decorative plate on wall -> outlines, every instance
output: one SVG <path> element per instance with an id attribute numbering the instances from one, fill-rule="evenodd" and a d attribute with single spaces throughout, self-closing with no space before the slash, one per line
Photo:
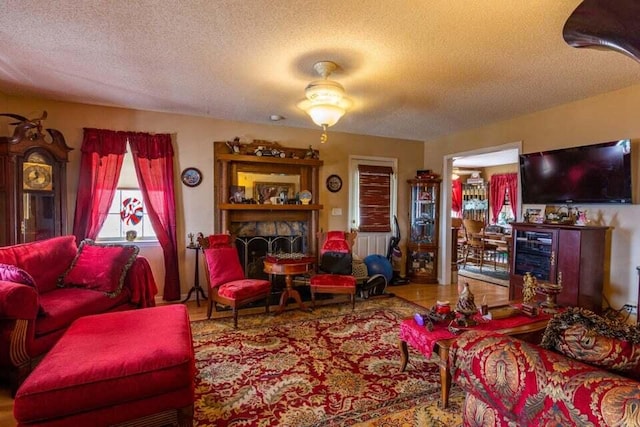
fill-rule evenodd
<path id="1" fill-rule="evenodd" d="M 181 177 L 182 183 L 190 187 L 195 187 L 199 185 L 202 181 L 202 173 L 196 168 L 191 167 L 183 170 Z"/>
<path id="2" fill-rule="evenodd" d="M 333 174 L 328 177 L 326 181 L 326 185 L 328 190 L 332 192 L 339 192 L 342 186 L 342 179 L 337 175 Z"/>

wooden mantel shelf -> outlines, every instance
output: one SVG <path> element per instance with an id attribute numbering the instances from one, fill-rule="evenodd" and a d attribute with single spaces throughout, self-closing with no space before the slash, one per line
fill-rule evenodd
<path id="1" fill-rule="evenodd" d="M 323 209 L 323 205 L 317 204 L 300 205 L 286 204 L 281 205 L 271 204 L 228 204 L 220 204 L 218 209 L 225 210 L 252 211 L 302 211 L 319 210 Z"/>
<path id="2" fill-rule="evenodd" d="M 224 162 L 262 163 L 270 163 L 287 164 L 305 166 L 323 166 L 323 161 L 316 159 L 306 159 L 284 158 L 268 156 L 245 155 L 237 154 L 216 154 L 216 160 Z"/>

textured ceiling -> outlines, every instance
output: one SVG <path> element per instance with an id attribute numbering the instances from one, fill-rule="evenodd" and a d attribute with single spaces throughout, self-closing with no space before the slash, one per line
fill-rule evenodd
<path id="1" fill-rule="evenodd" d="M 355 105 L 333 129 L 342 132 L 425 140 L 640 83 L 640 65 L 618 52 L 571 48 L 562 40 L 562 26 L 580 0 L 487 0 L 327 0 L 314 2 L 299 0 L 138 1 L 10 0 L 3 3 L 0 15 L 0 91 L 12 95 L 37 95 L 53 99 L 204 116 L 255 123 L 269 123 L 270 114 L 284 115 L 284 126 L 315 128 L 310 119 L 296 107 L 308 82 L 317 78 L 312 65 L 319 60 L 334 60 L 343 68 L 331 77 L 343 84 Z"/>

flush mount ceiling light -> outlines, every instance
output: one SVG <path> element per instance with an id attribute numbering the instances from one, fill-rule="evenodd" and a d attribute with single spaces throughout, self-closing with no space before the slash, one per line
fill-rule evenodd
<path id="1" fill-rule="evenodd" d="M 328 80 L 329 75 L 339 67 L 336 63 L 329 61 L 321 61 L 314 64 L 314 69 L 323 79 L 310 82 L 305 89 L 305 93 L 306 99 L 298 103 L 298 107 L 305 111 L 311 118 L 316 125 L 323 127 L 323 133 L 321 137 L 321 142 L 324 143 L 327 139 L 326 128 L 335 125 L 351 105 L 351 100 L 345 96 L 345 91 L 342 85 L 335 81 Z"/>

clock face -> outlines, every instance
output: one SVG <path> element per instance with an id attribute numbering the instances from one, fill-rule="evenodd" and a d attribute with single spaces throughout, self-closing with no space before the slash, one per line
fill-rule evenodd
<path id="1" fill-rule="evenodd" d="M 51 165 L 40 163 L 35 163 L 25 162 L 23 165 L 23 189 L 28 190 L 33 190 L 52 191 L 52 169 Z"/>
<path id="2" fill-rule="evenodd" d="M 342 185 L 342 179 L 337 175 L 331 175 L 327 178 L 326 185 L 328 190 L 332 192 L 337 192 L 341 189 Z"/>

